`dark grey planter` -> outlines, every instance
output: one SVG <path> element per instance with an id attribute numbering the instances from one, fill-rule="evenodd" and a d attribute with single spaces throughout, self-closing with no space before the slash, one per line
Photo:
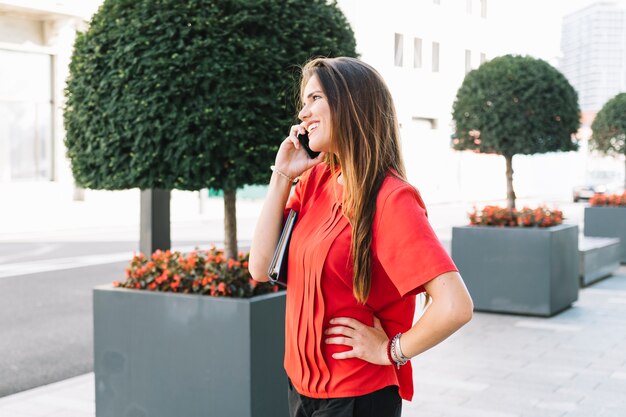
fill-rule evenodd
<path id="1" fill-rule="evenodd" d="M 94 361 L 96 388 L 96 417 L 166 417 L 179 416 L 262 417 L 288 417 L 287 398 L 287 379 L 283 368 L 285 292 L 264 295 L 248 299 L 236 299 L 130 290 L 107 286 L 94 289 Z"/>
<path id="2" fill-rule="evenodd" d="M 584 213 L 584 235 L 598 237 L 614 237 L 620 239 L 620 263 L 626 263 L 626 207 L 586 207 Z"/>
<path id="3" fill-rule="evenodd" d="M 481 226 L 454 227 L 452 241 L 452 257 L 458 268 L 474 301 L 475 310 L 482 311 L 544 316 L 551 316 L 569 307 L 578 299 L 579 277 L 578 225 L 560 225 L 548 228 L 512 228 Z"/>

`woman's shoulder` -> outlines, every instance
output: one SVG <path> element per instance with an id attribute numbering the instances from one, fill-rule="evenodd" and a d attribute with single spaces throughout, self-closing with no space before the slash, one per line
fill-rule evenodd
<path id="1" fill-rule="evenodd" d="M 392 173 L 389 173 L 384 180 L 378 193 L 378 200 L 386 200 L 390 195 L 398 193 L 406 193 L 410 194 L 419 195 L 419 193 L 416 188 L 404 179 L 398 177 Z"/>
<path id="2" fill-rule="evenodd" d="M 377 211 L 380 215 L 386 208 L 400 204 L 405 205 L 407 204 L 412 205 L 416 204 L 425 210 L 425 205 L 418 190 L 406 180 L 389 173 L 383 182 L 377 196 Z"/>

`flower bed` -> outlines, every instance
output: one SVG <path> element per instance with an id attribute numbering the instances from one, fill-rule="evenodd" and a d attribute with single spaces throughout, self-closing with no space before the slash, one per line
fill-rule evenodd
<path id="1" fill-rule="evenodd" d="M 222 251 L 212 247 L 206 251 L 197 250 L 185 255 L 179 252 L 164 251 L 158 250 L 148 258 L 141 253 L 134 256 L 125 271 L 126 280 L 122 282 L 116 281 L 112 283 L 116 287 L 154 291 L 242 298 L 246 298 L 278 291 L 280 287 L 266 283 L 259 283 L 252 278 L 248 270 L 248 254 L 239 253 L 238 260 L 226 259 Z"/>
<path id="2" fill-rule="evenodd" d="M 555 209 L 550 209 L 544 206 L 538 207 L 533 209 L 526 207 L 520 210 L 504 208 L 497 206 L 486 206 L 481 210 L 474 208 L 473 212 L 469 213 L 470 224 L 476 226 L 524 227 L 552 227 L 563 223 L 563 215 L 562 211 Z"/>
<path id="3" fill-rule="evenodd" d="M 626 207 L 626 191 L 622 194 L 605 195 L 603 194 L 596 194 L 591 198 L 589 202 L 591 206 L 596 206 L 600 207 L 604 206 L 615 207 Z"/>

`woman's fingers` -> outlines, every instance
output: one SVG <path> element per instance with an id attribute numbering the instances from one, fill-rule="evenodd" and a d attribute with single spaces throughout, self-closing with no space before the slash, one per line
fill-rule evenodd
<path id="1" fill-rule="evenodd" d="M 355 319 L 347 317 L 338 317 L 330 320 L 329 323 L 332 325 L 340 325 L 348 327 L 356 330 L 360 328 L 365 327 L 365 325 L 359 321 Z"/>
<path id="2" fill-rule="evenodd" d="M 328 338 L 324 341 L 328 344 L 333 344 L 350 346 L 354 347 L 354 339 L 349 337 L 342 336 L 340 337 L 334 337 Z"/>
<path id="3" fill-rule="evenodd" d="M 343 352 L 337 352 L 331 356 L 335 359 L 358 358 L 374 364 L 385 365 L 389 364 L 386 351 L 386 347 L 388 343 L 388 339 L 382 327 L 380 320 L 374 316 L 373 322 L 374 326 L 368 326 L 355 319 L 344 317 L 330 319 L 330 326 L 324 333 L 328 335 L 340 335 L 324 339 L 327 344 L 334 344 L 348 346 L 353 349 Z"/>
<path id="4" fill-rule="evenodd" d="M 325 334 L 341 334 L 350 337 L 354 337 L 356 333 L 355 332 L 352 328 L 347 327 L 343 326 L 335 326 L 328 328 L 325 332 Z"/>
<path id="5" fill-rule="evenodd" d="M 293 125 L 290 130 L 290 134 L 289 137 L 296 147 L 298 149 L 300 148 L 300 144 L 297 135 L 306 133 L 306 129 L 302 125 L 298 124 L 300 125 Z"/>
<path id="6" fill-rule="evenodd" d="M 332 357 L 335 359 L 345 359 L 354 358 L 358 357 L 355 352 L 355 350 L 351 350 L 343 352 L 333 354 Z"/>

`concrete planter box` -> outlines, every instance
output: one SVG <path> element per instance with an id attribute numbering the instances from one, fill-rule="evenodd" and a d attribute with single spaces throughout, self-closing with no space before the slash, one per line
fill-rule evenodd
<path id="1" fill-rule="evenodd" d="M 94 360 L 96 391 L 96 417 L 145 417 L 202 416 L 238 417 L 288 416 L 287 399 L 287 379 L 283 368 L 285 296 L 284 292 L 260 296 L 249 299 L 234 299 L 132 290 L 107 286 L 94 289 Z"/>
<path id="2" fill-rule="evenodd" d="M 612 237 L 620 239 L 620 263 L 626 263 L 626 207 L 586 207 L 584 211 L 584 235 L 598 237 Z"/>
<path id="3" fill-rule="evenodd" d="M 454 227 L 452 241 L 452 256 L 472 296 L 476 311 L 483 311 L 545 316 L 551 316 L 569 307 L 578 299 L 579 277 L 578 225 L 560 225 L 548 228 L 511 228 L 476 226 Z"/>
<path id="4" fill-rule="evenodd" d="M 580 267 L 581 287 L 590 285 L 614 273 L 620 267 L 620 239 L 614 238 L 587 237 L 579 238 Z"/>

